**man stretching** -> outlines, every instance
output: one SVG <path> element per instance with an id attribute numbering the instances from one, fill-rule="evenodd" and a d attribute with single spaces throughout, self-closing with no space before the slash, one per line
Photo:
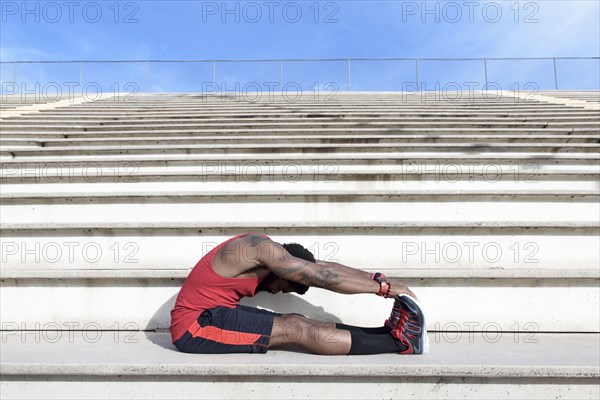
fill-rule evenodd
<path id="1" fill-rule="evenodd" d="M 232 238 L 222 243 L 202 257 L 192 270 L 182 286 L 171 314 L 171 329 L 172 341 L 179 351 L 190 353 L 266 353 L 268 349 L 284 346 L 324 355 L 352 355 L 396 352 L 403 354 L 423 354 L 427 347 L 424 315 L 415 300 L 416 296 L 398 279 L 388 278 L 379 273 L 372 274 L 336 263 L 315 260 L 311 252 L 295 243 L 281 245 L 263 234 L 247 233 Z M 298 314 L 281 314 L 237 304 L 242 297 L 250 297 L 261 291 L 304 294 L 312 286 L 344 294 L 371 293 L 395 299 L 390 318 L 379 328 L 366 328 L 313 320 Z"/>

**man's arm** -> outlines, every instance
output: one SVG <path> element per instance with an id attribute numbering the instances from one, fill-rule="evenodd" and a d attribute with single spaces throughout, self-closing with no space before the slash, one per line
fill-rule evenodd
<path id="1" fill-rule="evenodd" d="M 317 260 L 315 263 L 295 257 L 288 253 L 282 245 L 261 236 L 256 235 L 250 239 L 250 245 L 255 246 L 256 262 L 264 265 L 281 278 L 300 283 L 309 286 L 324 288 L 341 294 L 378 293 L 380 289 L 380 284 L 370 279 L 371 274 L 367 272 L 337 263 L 321 261 Z M 414 295 L 405 285 L 394 279 L 391 283 L 390 297 L 403 293 Z"/>

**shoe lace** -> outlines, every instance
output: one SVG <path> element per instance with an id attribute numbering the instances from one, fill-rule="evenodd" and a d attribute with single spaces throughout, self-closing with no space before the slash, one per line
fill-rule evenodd
<path id="1" fill-rule="evenodd" d="M 385 321 L 385 324 L 391 329 L 395 331 L 401 318 L 402 312 L 402 308 L 399 304 L 398 302 L 395 302 L 393 307 L 391 313 L 390 317 Z"/>
<path id="2" fill-rule="evenodd" d="M 404 336 L 409 339 L 412 340 L 416 339 L 421 330 L 419 321 L 415 319 L 415 315 L 408 310 L 402 307 L 403 306 L 397 300 L 394 304 L 390 317 L 384 323 L 393 331 L 397 333 L 397 338 L 404 342 L 406 340 Z"/>
<path id="3" fill-rule="evenodd" d="M 418 331 L 411 330 L 411 325 L 409 325 L 409 321 L 413 326 L 419 324 L 415 319 L 411 318 L 411 314 L 406 310 L 401 310 L 400 318 L 398 322 L 397 329 L 402 332 L 410 339 L 416 339 L 416 335 Z"/>
<path id="4" fill-rule="evenodd" d="M 400 333 L 400 337 L 405 336 L 412 340 L 416 339 L 421 330 L 418 320 L 415 319 L 413 314 L 407 310 L 400 307 L 394 306 L 390 317 L 386 322 L 389 327 L 394 329 L 396 332 Z"/>
<path id="5" fill-rule="evenodd" d="M 405 328 L 407 324 L 410 320 L 410 316 L 408 312 L 400 307 L 394 306 L 390 318 L 386 321 L 386 325 L 392 329 L 392 336 L 393 336 L 408 348 L 413 348 L 409 340 L 416 338 L 411 334 Z"/>

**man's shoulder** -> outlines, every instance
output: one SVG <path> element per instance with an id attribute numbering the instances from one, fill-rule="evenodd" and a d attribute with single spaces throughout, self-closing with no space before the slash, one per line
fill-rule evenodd
<path id="1" fill-rule="evenodd" d="M 264 238 L 269 239 L 271 238 L 267 235 L 262 233 L 256 232 L 248 232 L 239 236 L 243 237 L 252 238 Z"/>
<path id="2" fill-rule="evenodd" d="M 230 242 L 239 243 L 251 246 L 257 246 L 262 243 L 272 241 L 270 237 L 264 234 L 256 232 L 249 232 L 242 235 L 233 238 Z"/>
<path id="3" fill-rule="evenodd" d="M 213 255 L 211 266 L 216 273 L 224 277 L 236 277 L 260 266 L 257 261 L 259 254 L 264 253 L 263 245 L 267 242 L 272 242 L 269 236 L 256 232 L 247 232 L 247 233 L 235 236 L 224 243 Z"/>

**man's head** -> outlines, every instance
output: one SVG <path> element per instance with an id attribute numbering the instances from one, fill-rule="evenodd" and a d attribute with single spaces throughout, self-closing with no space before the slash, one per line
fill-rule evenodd
<path id="1" fill-rule="evenodd" d="M 273 294 L 281 292 L 286 293 L 295 292 L 302 295 L 310 288 L 308 286 L 281 278 L 272 272 L 258 285 L 256 292 L 265 291 Z M 290 255 L 305 260 L 312 262 L 316 262 L 314 256 L 308 249 L 297 243 L 287 243 L 282 245 Z"/>

